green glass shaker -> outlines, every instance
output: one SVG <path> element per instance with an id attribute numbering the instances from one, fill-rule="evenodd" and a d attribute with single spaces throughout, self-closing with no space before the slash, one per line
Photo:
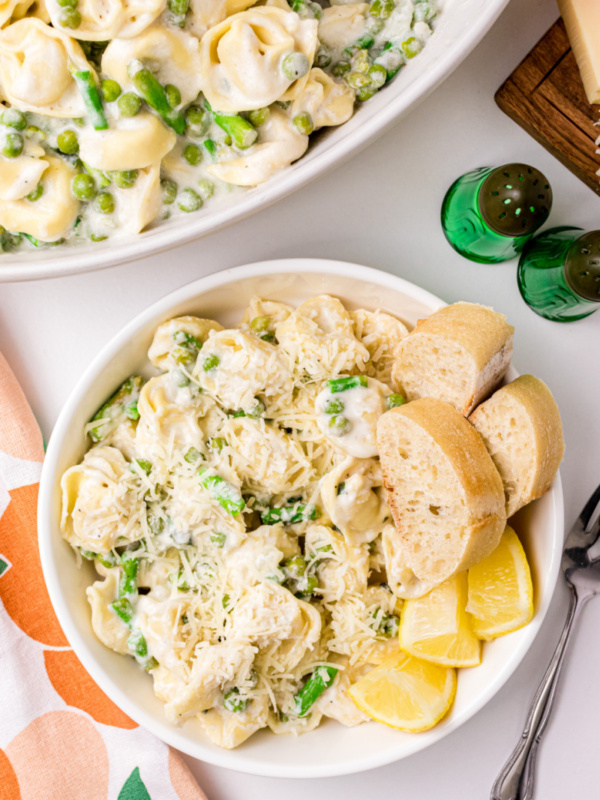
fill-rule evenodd
<path id="1" fill-rule="evenodd" d="M 451 246 L 467 259 L 482 263 L 498 263 L 519 255 L 533 235 L 548 219 L 552 203 L 552 191 L 546 178 L 539 170 L 524 164 L 515 163 L 495 168 L 479 168 L 463 175 L 450 187 L 443 201 L 441 216 L 443 230 Z"/>
<path id="2" fill-rule="evenodd" d="M 600 231 L 583 232 L 580 228 L 563 226 L 549 229 L 532 240 L 521 256 L 518 269 L 518 285 L 525 302 L 538 314 L 548 319 L 563 322 L 575 321 L 590 315 L 600 307 Z"/>

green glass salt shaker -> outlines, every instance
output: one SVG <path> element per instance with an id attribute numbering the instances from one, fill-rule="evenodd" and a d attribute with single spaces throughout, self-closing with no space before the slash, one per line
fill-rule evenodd
<path id="1" fill-rule="evenodd" d="M 552 204 L 552 191 L 546 178 L 539 170 L 524 164 L 513 163 L 496 168 L 480 168 L 464 174 L 450 187 L 443 201 L 441 215 L 442 226 L 446 237 L 453 248 L 466 258 L 481 263 L 498 263 L 518 256 L 535 233 L 548 219 Z"/>
<path id="2" fill-rule="evenodd" d="M 584 232 L 580 228 L 563 226 L 550 229 L 536 237 L 529 243 L 520 259 L 517 276 L 519 288 L 524 300 L 535 312 L 549 320 L 564 322 L 574 321 L 588 316 L 600 307 L 600 230 Z"/>

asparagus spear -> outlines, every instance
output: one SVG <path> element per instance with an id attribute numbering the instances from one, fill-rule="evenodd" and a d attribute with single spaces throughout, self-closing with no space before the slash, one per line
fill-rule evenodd
<path id="1" fill-rule="evenodd" d="M 203 469 L 198 472 L 201 477 L 201 484 L 217 501 L 227 512 L 233 516 L 237 516 L 245 507 L 245 503 L 238 489 L 232 484 L 226 481 L 219 475 L 206 469 Z"/>
<path id="2" fill-rule="evenodd" d="M 321 666 L 316 669 L 296 696 L 295 700 L 296 710 L 299 717 L 305 717 L 309 712 L 311 708 L 324 691 L 331 686 L 339 669 L 327 666 Z"/>
<path id="3" fill-rule="evenodd" d="M 363 387 L 368 387 L 368 381 L 366 376 L 360 375 L 362 376 L 354 376 L 342 377 L 328 380 L 327 385 L 332 394 L 349 390 L 360 386 Z"/>
<path id="4" fill-rule="evenodd" d="M 99 423 L 89 430 L 90 438 L 95 442 L 100 442 L 115 429 L 124 418 L 139 419 L 139 413 L 137 409 L 137 403 L 143 382 L 142 378 L 138 376 L 130 376 L 96 413 L 91 421 Z"/>
<path id="5" fill-rule="evenodd" d="M 145 67 L 141 61 L 134 59 L 128 64 L 128 73 L 136 90 L 149 106 L 154 109 L 165 122 L 177 133 L 181 135 L 185 132 L 186 123 L 183 114 L 179 111 L 171 107 L 165 89 L 149 69 Z"/>
<path id="6" fill-rule="evenodd" d="M 102 101 L 99 90 L 95 82 L 93 74 L 90 70 L 80 71 L 72 70 L 72 74 L 84 101 L 85 106 L 94 128 L 97 130 L 107 130 L 108 124 L 104 111 Z"/>
<path id="7" fill-rule="evenodd" d="M 110 607 L 119 618 L 129 627 L 131 627 L 131 623 L 134 613 L 133 606 L 127 597 L 121 597 L 113 602 Z"/>
<path id="8" fill-rule="evenodd" d="M 232 114 L 222 114 L 213 110 L 207 100 L 205 103 L 207 110 L 212 113 L 215 123 L 225 131 L 232 139 L 236 146 L 242 149 L 246 149 L 255 143 L 258 137 L 258 133 L 254 127 L 249 121 L 238 115 Z"/>

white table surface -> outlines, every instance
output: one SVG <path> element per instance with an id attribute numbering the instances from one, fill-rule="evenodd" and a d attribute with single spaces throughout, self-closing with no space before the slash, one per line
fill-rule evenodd
<path id="1" fill-rule="evenodd" d="M 522 161 L 538 166 L 551 180 L 555 198 L 551 223 L 599 228 L 600 199 L 498 110 L 493 101 L 494 91 L 557 17 L 556 0 L 514 0 L 480 46 L 449 79 L 412 114 L 356 158 L 272 208 L 217 235 L 145 261 L 87 275 L 35 283 L 0 285 L 0 348 L 18 376 L 47 439 L 61 406 L 87 363 L 114 333 L 147 305 L 189 281 L 219 269 L 257 260 L 284 257 L 320 257 L 353 261 L 393 272 L 453 302 L 460 299 L 488 304 L 507 314 L 516 329 L 514 362 L 518 370 L 535 373 L 550 385 L 562 411 L 567 449 L 562 471 L 566 501 L 566 521 L 569 526 L 600 479 L 600 370 L 598 364 L 600 314 L 565 326 L 536 317 L 522 302 L 515 279 L 515 263 L 486 267 L 465 261 L 447 246 L 437 221 L 444 191 L 458 175 L 474 167 Z M 186 759 L 211 800 L 326 800 L 342 796 L 347 800 L 380 797 L 398 800 L 486 800 L 495 775 L 520 735 L 527 706 L 557 640 L 566 609 L 566 588 L 559 582 L 551 610 L 534 645 L 510 681 L 484 709 L 458 731 L 431 748 L 394 765 L 350 777 L 305 782 L 245 776 Z M 597 772 L 600 656 L 600 604 L 588 606 L 565 667 L 556 709 L 539 755 L 536 799 L 552 800 L 599 798 Z"/>

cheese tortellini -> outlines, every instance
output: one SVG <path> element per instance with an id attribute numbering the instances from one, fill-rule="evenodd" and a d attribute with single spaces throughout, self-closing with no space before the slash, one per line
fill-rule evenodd
<path id="1" fill-rule="evenodd" d="M 366 720 L 349 695 L 352 684 L 398 649 L 398 628 L 406 582 L 413 579 L 401 565 L 400 536 L 390 521 L 377 453 L 356 457 L 321 425 L 321 397 L 342 398 L 353 425 L 370 431 L 373 396 L 379 413 L 392 386 L 367 376 L 381 352 L 393 353 L 398 327 L 391 316 L 377 330 L 378 346 L 371 351 L 360 310 L 350 313 L 338 298 L 323 294 L 306 300 L 295 308 L 279 299 L 251 297 L 237 325 L 223 328 L 215 307 L 215 319 L 187 314 L 160 321 L 151 340 L 144 376 L 132 375 L 111 395 L 85 427 L 92 444 L 80 463 L 69 468 L 62 478 L 62 534 L 99 576 L 87 589 L 93 632 L 106 647 L 135 659 L 149 677 L 171 725 L 194 719 L 203 736 L 224 749 L 240 746 L 257 731 L 267 728 L 276 734 L 308 734 L 328 717 L 350 727 Z"/>
<path id="2" fill-rule="evenodd" d="M 292 99 L 301 89 L 304 82 L 304 76 L 294 80 L 287 73 L 282 63 L 286 57 L 296 52 L 302 54 L 311 64 L 317 48 L 317 20 L 305 19 L 272 6 L 259 6 L 233 15 L 207 32 L 201 42 L 201 67 L 204 77 L 203 90 L 209 102 L 216 110 L 228 113 L 258 109 L 270 105 L 276 101 Z"/>
<path id="3" fill-rule="evenodd" d="M 103 42 L 116 38 L 129 38 L 136 37 L 160 15 L 166 6 L 166 0 L 78 0 L 77 9 L 80 15 L 80 22 L 76 29 L 76 39 Z M 58 0 L 46 0 L 47 9 L 53 25 L 60 30 L 62 24 L 64 5 Z"/>
<path id="4" fill-rule="evenodd" d="M 380 0 L 364 3 L 255 0 L 0 0 L 0 226 L 0 251 L 7 252 L 135 235 L 179 217 L 235 201 L 245 191 L 262 185 L 296 164 L 308 151 L 312 134 L 325 127 L 341 125 L 420 51 L 431 35 L 437 0 L 387 0 L 383 14 Z M 337 358 L 345 351 L 347 372 L 365 370 L 359 324 L 336 353 L 323 340 L 310 342 L 304 322 L 292 333 L 284 316 L 266 314 L 252 316 L 271 318 L 259 339 L 270 343 L 281 324 L 284 349 L 303 344 L 313 353 L 308 374 L 316 379 L 338 368 Z M 375 357 L 367 375 L 386 381 L 390 350 Z M 373 330 L 362 343 L 373 351 L 378 334 Z"/>
<path id="5" fill-rule="evenodd" d="M 70 69 L 90 70 L 90 66 L 79 44 L 59 29 L 52 28 L 37 18 L 27 18 L 19 21 L 0 31 L 0 94 L 13 106 L 22 110 L 36 112 L 47 116 L 69 118 L 83 116 L 85 112 L 85 104 L 72 75 Z"/>

